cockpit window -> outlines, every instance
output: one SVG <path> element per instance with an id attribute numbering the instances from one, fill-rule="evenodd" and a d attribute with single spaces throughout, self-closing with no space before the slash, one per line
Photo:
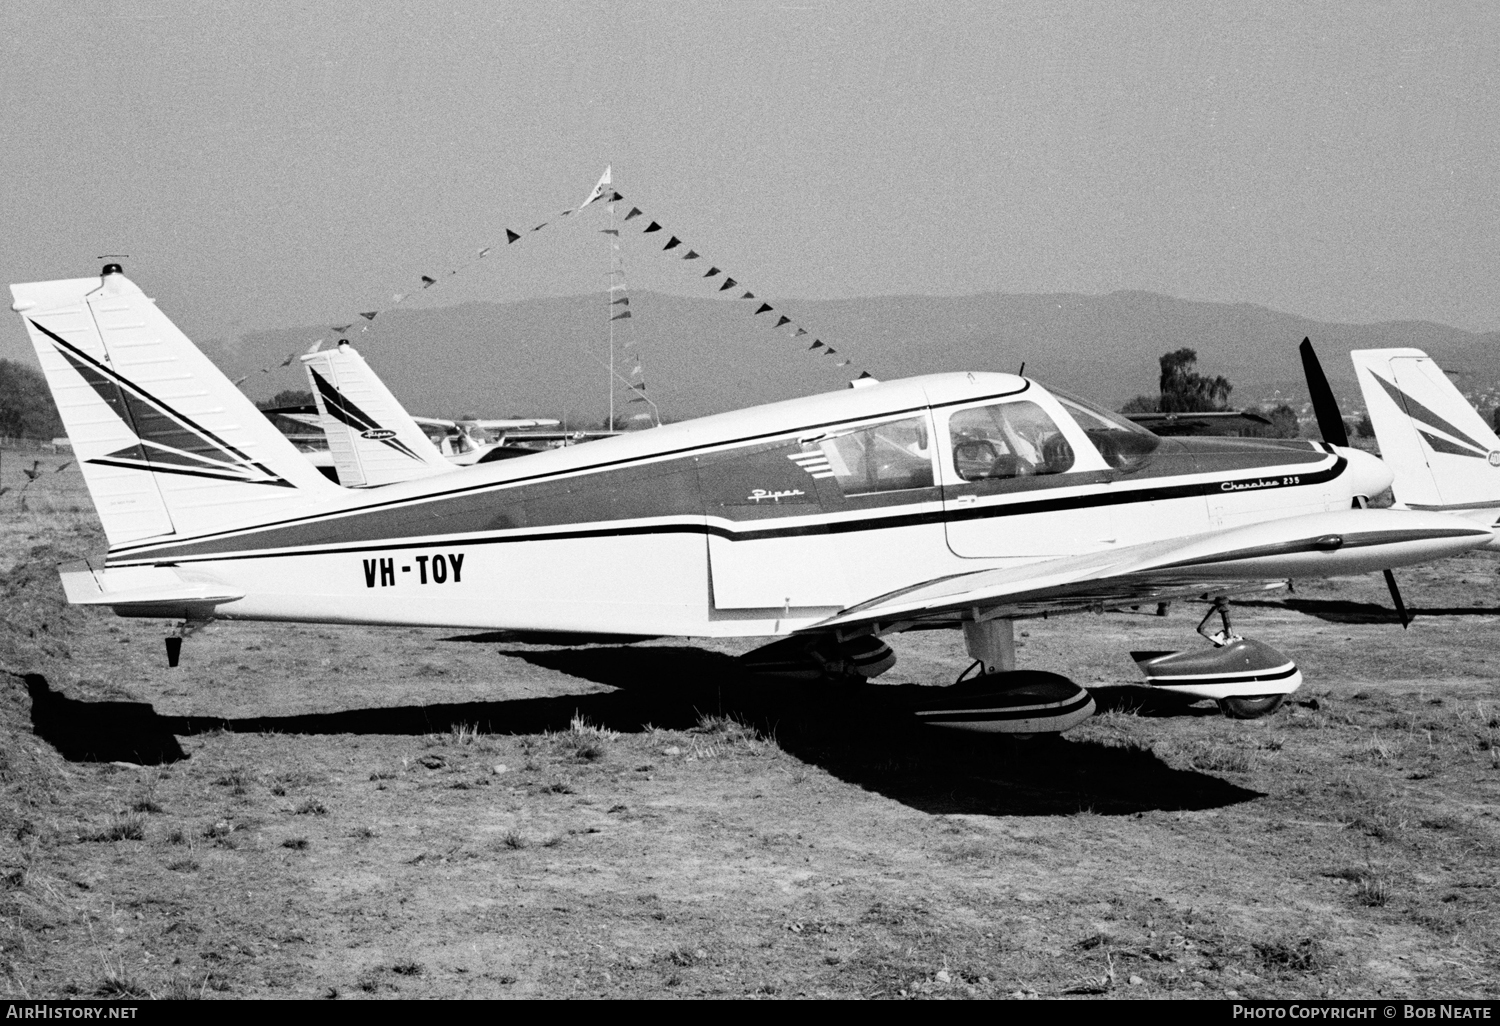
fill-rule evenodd
<path id="1" fill-rule="evenodd" d="M 1022 400 L 963 410 L 953 414 L 949 423 L 955 472 L 965 481 L 974 481 L 1062 473 L 1070 469 L 1075 461 L 1074 451 L 1051 417 L 1034 402 Z"/>
<path id="2" fill-rule="evenodd" d="M 1118 414 L 1107 411 L 1087 401 L 1055 390 L 1050 391 L 1072 416 L 1109 465 L 1119 470 L 1131 470 L 1143 464 L 1160 444 L 1161 438 Z"/>

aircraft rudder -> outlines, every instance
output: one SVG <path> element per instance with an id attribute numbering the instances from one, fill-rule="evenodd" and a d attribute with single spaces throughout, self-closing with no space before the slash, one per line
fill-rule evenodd
<path id="1" fill-rule="evenodd" d="M 315 351 L 302 357 L 341 484 L 357 487 L 378 486 L 454 470 L 362 356 L 346 342 L 332 349 Z"/>
<path id="2" fill-rule="evenodd" d="M 1432 508 L 1500 504 L 1500 438 L 1432 358 L 1417 348 L 1354 350 L 1351 356 L 1382 457 L 1395 473 L 1395 499 L 1407 505 Z"/>
<path id="3" fill-rule="evenodd" d="M 190 535 L 255 519 L 309 500 L 308 492 L 326 494 L 327 482 L 198 348 L 113 264 L 100 277 L 12 285 L 13 308 L 23 319 L 111 546 L 156 537 Z"/>

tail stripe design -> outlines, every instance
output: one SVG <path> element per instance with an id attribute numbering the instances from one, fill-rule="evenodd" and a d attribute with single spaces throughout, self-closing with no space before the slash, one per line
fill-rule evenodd
<path id="1" fill-rule="evenodd" d="M 138 443 L 85 461 L 101 465 L 254 484 L 288 487 L 295 486 L 224 440 L 58 336 L 36 320 L 29 318 L 30 324 L 50 340 L 59 353 L 138 438 Z"/>
<path id="2" fill-rule="evenodd" d="M 310 366 L 309 373 L 325 403 L 327 413 L 357 432 L 378 431 L 384 430 L 381 425 L 345 396 L 330 382 Z M 426 462 L 399 438 L 391 437 L 377 439 L 387 446 L 419 462 Z"/>
<path id="3" fill-rule="evenodd" d="M 1431 428 L 1449 435 L 1451 439 L 1444 439 L 1418 427 L 1418 432 L 1435 452 L 1485 459 L 1490 452 L 1485 446 L 1454 426 L 1393 384 L 1385 380 L 1382 376 L 1371 371 L 1371 377 L 1383 388 L 1393 401 L 1415 421 L 1421 421 Z"/>

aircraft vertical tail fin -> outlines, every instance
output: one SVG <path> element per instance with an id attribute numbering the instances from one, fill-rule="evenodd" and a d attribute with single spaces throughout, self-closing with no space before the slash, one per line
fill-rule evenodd
<path id="1" fill-rule="evenodd" d="M 342 343 L 333 349 L 315 352 L 302 357 L 341 484 L 354 487 L 369 487 L 394 483 L 454 470 L 359 353 L 350 344 Z"/>
<path id="2" fill-rule="evenodd" d="M 1393 490 L 1397 501 L 1416 508 L 1452 508 L 1500 505 L 1500 438 L 1426 352 L 1414 348 L 1355 350 L 1351 355 L 1382 456 L 1395 475 Z"/>
<path id="3" fill-rule="evenodd" d="M 100 277 L 11 285 L 14 303 L 32 342 L 112 549 L 127 543 L 163 537 L 187 537 L 281 516 L 337 493 L 332 486 L 181 331 L 113 264 Z"/>

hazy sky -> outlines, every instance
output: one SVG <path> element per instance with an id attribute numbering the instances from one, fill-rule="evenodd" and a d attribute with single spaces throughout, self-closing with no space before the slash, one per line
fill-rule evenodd
<path id="1" fill-rule="evenodd" d="M 0 272 L 8 282 L 97 274 L 100 253 L 128 253 L 127 270 L 195 338 L 225 338 L 261 328 L 343 320 L 473 253 L 582 199 L 608 162 L 623 193 L 717 264 L 769 297 L 843 297 L 874 294 L 1150 290 L 1190 299 L 1249 302 L 1330 320 L 1428 319 L 1473 329 L 1500 329 L 1500 4 L 779 2 L 263 3 L 136 2 L 30 3 L 0 13 Z M 425 304 L 584 292 L 602 286 L 608 257 L 601 210 L 517 242 L 416 301 Z M 695 270 L 626 235 L 626 271 L 633 286 L 708 295 Z M 21 345 L 14 321 L 4 348 Z"/>

